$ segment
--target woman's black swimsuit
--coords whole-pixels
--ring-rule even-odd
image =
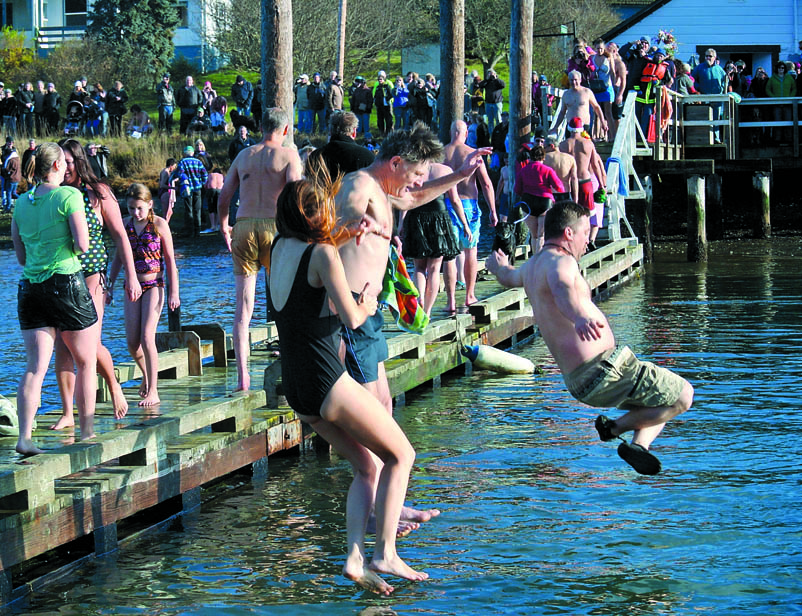
[[[282,310],[278,311],[273,307],[273,313],[279,334],[283,388],[285,396],[293,409],[304,415],[320,416],[322,403],[335,383],[345,371],[338,354],[340,342],[340,321],[337,315],[320,316],[325,306],[328,312],[326,288],[312,288],[308,282],[308,268],[314,244],[310,244],[301,256],[289,296]],[[275,248],[278,239],[272,243]]]

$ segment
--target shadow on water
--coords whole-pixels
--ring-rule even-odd
[[[345,548],[344,496],[351,479],[350,467],[337,456],[313,455],[271,460],[267,481],[239,487],[159,531],[139,538],[112,555],[91,561],[11,608],[19,614],[491,614],[653,615],[658,614],[799,614],[801,554],[799,501],[801,421],[798,400],[802,367],[797,350],[801,335],[798,263],[802,248],[797,240],[714,245],[709,264],[686,264],[683,251],[663,247],[645,276],[603,303],[615,333],[641,356],[676,370],[696,386],[694,409],[668,425],[654,446],[666,470],[655,478],[639,477],[616,456],[614,444],[600,443],[591,424],[598,411],[572,401],[546,349],[538,341],[519,351],[544,368],[541,375],[500,377],[484,373],[444,378],[441,389],[420,388],[395,414],[419,453],[409,495],[415,505],[440,507],[442,514],[399,543],[401,557],[432,575],[430,581],[415,584],[396,580],[395,596],[382,600],[362,591],[339,575]],[[185,254],[182,259],[203,273],[203,285],[213,285],[216,256]]]

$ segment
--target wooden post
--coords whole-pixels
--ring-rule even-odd
[[[440,113],[439,138],[445,145],[450,139],[450,128],[453,121],[462,118],[464,111],[464,36],[465,30],[464,26],[465,10],[464,0],[440,0],[440,74],[441,84],[438,107]]]
[[[293,112],[293,89],[292,4],[292,0],[262,0],[261,31],[261,73],[263,88],[263,108],[278,107],[288,113],[290,128],[287,141],[292,142],[294,121]]]
[[[707,245],[705,221],[705,177],[698,175],[692,175],[687,178],[688,202],[688,239],[687,260],[693,262],[707,262]]]
[[[716,174],[706,176],[705,193],[707,218],[712,223],[707,231],[710,240],[719,240],[724,238],[723,212],[722,189],[722,177]]]
[[[345,45],[346,26],[347,4],[347,0],[340,0],[338,18],[338,24],[337,65],[338,76],[342,79],[344,79],[344,67]]]
[[[754,232],[755,238],[766,239],[771,238],[770,207],[770,178],[769,174],[758,172],[753,177],[753,185],[755,192],[758,210]]]
[[[653,186],[651,176],[644,176],[642,183],[645,194],[643,220],[643,236],[642,238],[645,262],[653,262],[653,253],[654,249],[653,242],[653,220],[652,216],[653,196]]]
[[[508,164],[511,177],[515,178],[515,161],[521,142],[531,133],[531,80],[534,0],[512,0],[510,45],[509,122],[509,153]]]

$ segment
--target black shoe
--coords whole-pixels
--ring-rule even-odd
[[[589,253],[594,251],[598,249],[597,248],[594,242],[589,242],[587,246],[586,253]]]
[[[631,466],[640,474],[647,475],[657,475],[661,470],[661,464],[658,458],[640,445],[623,442],[618,446],[618,455]]]
[[[595,421],[595,427],[602,442],[608,442],[615,439],[617,435],[613,435],[612,430],[616,425],[614,421],[603,415],[599,415]]]

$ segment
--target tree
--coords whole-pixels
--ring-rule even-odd
[[[25,47],[25,36],[23,32],[17,31],[10,27],[6,26],[0,30],[0,72],[4,73],[16,70],[29,64],[33,59],[33,53],[31,49]]]
[[[175,5],[171,0],[96,0],[88,16],[89,24],[86,31],[86,36],[101,45],[115,58],[118,78],[125,83],[142,86],[152,83],[153,78],[166,68],[174,56],[173,38],[180,20]]]

